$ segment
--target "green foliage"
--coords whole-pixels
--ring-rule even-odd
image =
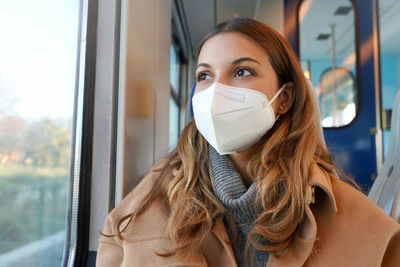
[[[5,115],[0,117],[0,166],[4,165],[19,164],[37,167],[68,167],[70,159],[72,128],[72,123],[71,119],[57,119],[43,118],[33,121],[27,121],[17,115]]]
[[[41,239],[51,234],[65,229],[68,194],[68,180],[67,169],[39,169],[19,167],[14,166],[13,168],[0,168],[0,254],[29,243],[35,240]]]
[[[42,118],[35,120],[26,120],[8,109],[0,110],[0,248],[0,254],[6,252],[65,229],[69,187],[68,174],[70,160],[72,133],[72,119],[64,119]]]
[[[25,133],[23,159],[25,163],[29,159],[32,165],[37,166],[50,166],[54,167],[59,166],[68,166],[71,140],[71,131],[60,122],[58,121],[47,119],[42,119],[42,120],[32,123]]]

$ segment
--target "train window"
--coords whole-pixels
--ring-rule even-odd
[[[176,50],[178,49],[173,45],[171,45],[170,48],[170,80],[171,86],[174,92],[179,95],[180,81],[180,59],[178,54]]]
[[[379,12],[379,24],[380,60],[381,92],[382,122],[383,135],[384,153],[384,157],[387,154],[389,146],[391,127],[391,114],[396,94],[400,87],[400,28],[397,26],[400,19],[400,2],[393,0],[378,0]]]
[[[170,100],[170,108],[169,110],[170,114],[169,123],[169,144],[170,148],[174,147],[177,145],[179,134],[179,107],[171,93]]]
[[[178,141],[179,133],[180,111],[179,113],[180,93],[181,86],[180,79],[181,78],[180,71],[180,60],[178,52],[177,54],[177,49],[175,45],[170,45],[170,79],[171,89],[170,102],[169,137],[169,145],[171,148],[176,146]]]
[[[184,126],[184,112],[183,112],[187,95],[186,91],[187,57],[184,49],[185,41],[182,37],[182,29],[179,17],[172,13],[171,26],[171,34],[170,57],[170,84],[171,88],[170,93],[170,104],[169,111],[170,109],[169,124],[169,147],[174,148],[177,144],[181,128]]]
[[[355,116],[354,91],[354,80],[351,73],[348,69],[340,67],[327,70],[321,74],[319,86],[320,86],[320,94],[319,98],[321,109],[322,125],[325,127],[329,127],[333,125],[345,125],[351,122],[351,121]],[[336,116],[332,116],[332,114],[336,114]]]
[[[77,56],[79,47],[78,32],[82,8],[80,0],[48,1],[2,1],[0,8],[0,35],[3,39],[0,43],[0,201],[0,266],[61,266],[67,235],[67,212],[69,199],[70,181],[71,152],[74,133],[74,102],[77,77],[76,72]]]
[[[357,77],[356,58],[355,25],[354,7],[351,1],[345,0],[332,1],[328,0],[303,0],[299,8],[300,56],[301,64],[306,77],[310,79],[317,91],[320,106],[322,123],[323,127],[342,127],[352,122],[355,118],[358,105]],[[318,20],[318,24],[314,23]]]

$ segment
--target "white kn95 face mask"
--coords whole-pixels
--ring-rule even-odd
[[[247,149],[261,139],[266,132],[271,129],[276,119],[273,109],[271,105],[284,88],[280,88],[270,102],[263,93],[252,89],[234,87],[218,83],[213,83],[210,87],[197,93],[193,96],[192,101],[195,123],[197,128],[204,138],[222,155],[229,154]]]

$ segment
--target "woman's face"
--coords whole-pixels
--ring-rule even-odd
[[[220,33],[214,36],[205,42],[198,56],[198,64],[196,70],[196,78],[197,80],[195,92],[196,93],[209,87],[216,82],[232,86],[253,89],[263,93],[270,101],[279,89],[277,76],[271,65],[267,54],[264,49],[247,36],[239,33],[228,32],[226,33]],[[272,104],[275,114],[277,114],[277,109],[280,101],[274,101]]]

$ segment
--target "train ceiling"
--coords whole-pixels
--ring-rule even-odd
[[[301,48],[303,53],[309,55],[325,55],[329,56],[331,52],[330,25],[335,23],[335,35],[336,51],[337,55],[348,55],[354,48],[354,12],[352,8],[347,14],[343,7],[352,7],[350,0],[305,0],[301,9],[306,9],[304,19],[300,13],[299,18],[301,22],[300,30],[302,38],[313,41],[312,47],[304,44]],[[269,0],[181,0],[182,7],[187,21],[187,27],[190,37],[193,51],[195,53],[197,46],[200,41],[214,26],[214,25],[237,16],[253,18],[259,11],[259,7]],[[394,54],[400,52],[400,26],[400,1],[396,0],[379,0],[380,12],[380,35],[383,54]],[[316,40],[320,34],[328,34],[327,40]],[[343,14],[335,14],[339,7],[342,7]],[[304,8],[306,2],[312,2],[312,4]],[[280,1],[275,0],[276,3]],[[309,44],[312,42],[305,42]],[[259,18],[260,14],[256,17]]]
[[[182,0],[182,2],[187,22],[193,50],[196,51],[198,45],[201,40],[215,25],[219,23],[237,16],[253,18],[256,10],[257,4],[261,1],[255,0]]]

